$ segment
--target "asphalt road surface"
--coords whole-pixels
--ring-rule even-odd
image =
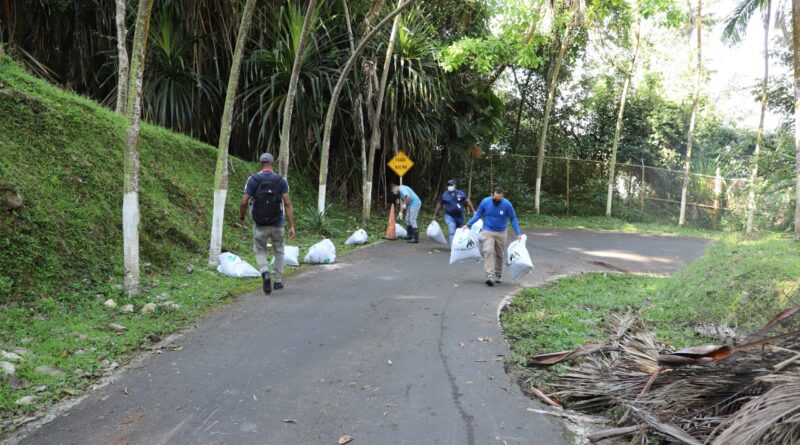
[[[123,372],[115,382],[99,390],[71,410],[22,440],[22,444],[143,444],[260,444],[334,445],[342,434],[354,437],[353,445],[441,444],[446,445],[527,444],[555,445],[568,443],[563,428],[556,419],[527,411],[540,405],[523,394],[500,360],[509,352],[496,317],[500,300],[518,290],[520,285],[507,283],[488,288],[478,263],[448,266],[449,253],[426,240],[415,246],[401,241],[378,244],[340,257],[335,265],[316,267],[286,282],[286,289],[267,297],[258,292],[243,296],[234,303],[212,313],[177,341],[183,348],[165,349]],[[536,284],[558,276],[586,271],[622,271],[642,273],[673,273],[703,252],[707,242],[698,239],[582,231],[540,230],[529,232],[528,244],[536,267],[523,284]]]

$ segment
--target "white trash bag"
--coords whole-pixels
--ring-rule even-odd
[[[435,242],[441,244],[446,245],[448,244],[447,239],[444,235],[440,226],[437,221],[432,221],[427,228],[426,233],[429,238]]]
[[[408,235],[407,231],[404,227],[399,224],[396,223],[396,224],[395,228],[397,237],[401,239],[406,238]]]
[[[284,266],[299,266],[299,246],[285,246],[284,251]],[[274,264],[275,258],[273,257],[270,264]]]
[[[526,246],[527,236],[522,234],[522,240],[516,240],[509,245],[507,251],[507,264],[513,281],[515,281],[521,277],[531,272],[534,267],[529,253]]]
[[[477,235],[465,227],[456,231],[451,248],[450,265],[465,261],[482,261],[482,256],[480,250],[480,244]]]
[[[315,264],[330,264],[334,262],[336,258],[336,248],[330,239],[325,239],[310,247],[304,259],[304,263]]]
[[[482,233],[484,224],[483,219],[478,219],[478,221],[472,225],[470,229],[477,237],[479,241],[483,241],[483,235],[480,234]]]
[[[364,229],[360,229],[355,232],[346,240],[345,245],[360,245],[365,244],[368,240],[368,234]]]
[[[230,252],[226,252],[219,255],[219,266],[217,267],[217,271],[227,276],[241,278],[255,278],[261,276],[260,272],[255,268],[240,257]]]

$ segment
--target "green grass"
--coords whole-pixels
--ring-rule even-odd
[[[661,235],[692,236],[713,239],[718,239],[725,236],[725,232],[715,231],[692,227],[680,227],[675,223],[630,222],[617,218],[609,218],[601,216],[591,217],[563,216],[554,216],[536,215],[532,213],[519,213],[520,225],[529,228],[554,228],[600,230],[605,230],[630,233],[645,233]]]
[[[144,125],[141,140],[141,204],[142,294],[131,301],[122,295],[122,234],[121,230],[123,118],[95,103],[56,88],[32,76],[5,58],[0,61],[0,190],[17,189],[25,201],[22,207],[9,213],[0,207],[0,349],[8,351],[21,347],[32,353],[17,366],[17,375],[30,386],[13,390],[10,380],[0,377],[0,425],[43,408],[55,401],[85,391],[100,372],[102,359],[123,364],[150,343],[149,334],[167,335],[192,323],[204,312],[260,285],[259,280],[242,280],[224,277],[206,267],[216,148],[151,125]],[[359,225],[359,214],[334,204],[324,222],[314,215],[316,191],[308,180],[295,175],[290,182],[297,220],[298,239],[287,244],[301,246],[302,252],[326,235],[333,235],[339,254],[351,249],[342,243]],[[255,265],[250,233],[237,228],[240,191],[249,174],[257,170],[257,166],[232,157],[223,248],[236,253]],[[168,300],[180,304],[177,310],[144,315],[138,312],[143,304]],[[47,388],[32,407],[17,407],[14,402],[44,384]],[[103,302],[110,297],[120,305],[134,303],[137,313],[126,315],[104,308]],[[385,216],[377,213],[367,230],[372,242],[379,238],[385,227]],[[56,366],[67,374],[62,377],[48,377],[33,371],[40,365]],[[127,326],[127,332],[120,334],[107,329],[109,322]],[[90,377],[76,377],[75,369],[84,370]]]
[[[516,298],[502,318],[505,333],[511,342],[513,363],[522,367],[530,355],[572,349],[580,345],[603,340],[609,323],[608,314],[630,311],[641,314],[648,326],[655,330],[659,342],[677,347],[691,346],[715,340],[696,333],[695,328],[703,323],[731,327],[742,333],[753,331],[764,324],[782,309],[800,304],[800,243],[774,235],[755,240],[746,240],[729,235],[715,242],[703,256],[672,277],[662,277],[593,273],[565,278],[543,287],[526,289]]]

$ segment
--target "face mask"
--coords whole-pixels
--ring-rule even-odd
[[[452,192],[455,191],[455,186],[449,186],[447,187],[448,191]]]

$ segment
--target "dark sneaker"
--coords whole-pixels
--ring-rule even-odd
[[[494,281],[495,284],[499,284],[502,283],[501,274],[500,276],[499,274],[495,276],[493,281]]]
[[[487,278],[485,282],[487,286],[491,287],[494,286],[494,276],[492,275],[487,275]]]
[[[263,292],[267,295],[271,294],[272,290],[272,283],[271,281],[269,272],[266,272],[262,273],[262,288]]]
[[[280,290],[284,288],[284,286],[281,281],[275,281],[274,286],[274,290]]]

